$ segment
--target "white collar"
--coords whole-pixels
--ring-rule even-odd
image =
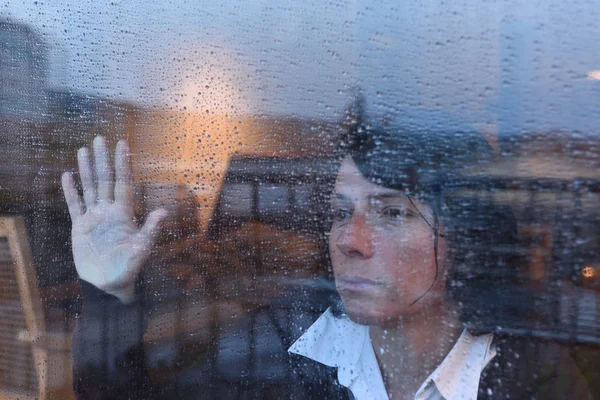
[[[334,317],[329,308],[287,351],[304,356],[330,367],[338,368],[338,382],[349,389],[357,400],[374,398],[383,400],[388,398],[370,338],[368,326],[360,325],[352,321],[347,317]],[[425,381],[415,395],[415,400],[432,390],[437,391],[446,400],[476,398],[481,372],[496,354],[492,346],[493,334],[474,336],[464,330],[456,344],[437,368]]]

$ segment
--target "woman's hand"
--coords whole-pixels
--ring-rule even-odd
[[[129,149],[127,141],[119,141],[116,148],[114,170],[111,164],[105,139],[99,136],[94,139],[93,148],[96,180],[93,175],[89,151],[85,146],[79,150],[77,155],[81,182],[83,187],[83,201],[76,190],[72,174],[67,172],[62,175],[62,185],[72,222],[72,245],[74,261],[80,278],[127,303],[134,299],[134,288],[136,279],[144,263],[149,256],[158,234],[160,222],[164,219],[167,213],[163,208],[150,213],[144,225],[139,228],[134,216],[132,171],[129,158]]]

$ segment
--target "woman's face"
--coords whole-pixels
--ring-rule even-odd
[[[337,288],[343,300],[348,317],[359,323],[369,325],[393,325],[402,319],[417,315],[425,309],[440,303],[445,285],[443,273],[446,256],[446,244],[442,237],[438,237],[438,253],[439,275],[433,287],[427,294],[414,304],[415,300],[427,292],[435,279],[436,271],[434,248],[434,230],[428,224],[435,225],[431,208],[400,191],[379,186],[365,179],[349,156],[343,161],[338,175],[332,200],[334,219],[329,239],[329,247]]]

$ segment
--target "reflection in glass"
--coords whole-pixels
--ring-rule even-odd
[[[229,183],[224,185],[221,194],[221,205],[223,213],[233,216],[247,216],[251,214],[252,210],[253,188],[251,184],[243,184]]]

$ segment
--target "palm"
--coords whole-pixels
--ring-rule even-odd
[[[93,180],[87,149],[81,149],[78,154],[79,169],[84,193],[84,202],[79,198],[70,173],[63,174],[63,188],[72,221],[72,237],[73,257],[79,277],[108,293],[115,295],[124,301],[129,300],[133,292],[133,286],[143,264],[147,260],[155,241],[159,223],[165,214],[164,210],[157,210],[150,214],[144,226],[138,227],[134,219],[131,171],[128,158],[128,147],[126,142],[119,142],[115,156],[116,185],[108,159],[108,153],[103,138],[97,138],[94,142],[95,163],[97,183]]]
[[[145,243],[143,238],[139,236],[139,227],[132,221],[133,216],[124,208],[114,204],[97,207],[76,219],[73,225],[72,239],[74,260],[81,278],[105,290],[114,290],[126,285],[135,279],[143,263],[147,258],[151,247],[151,243]]]

